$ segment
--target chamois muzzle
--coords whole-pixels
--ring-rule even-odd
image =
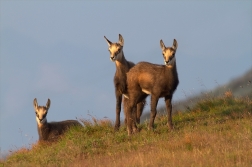
[[[110,57],[110,60],[114,62],[116,60],[116,56],[112,56],[114,57]]]
[[[165,59],[165,65],[171,65],[174,59],[174,55],[173,57],[170,57],[167,62]]]

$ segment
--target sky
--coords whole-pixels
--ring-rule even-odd
[[[206,90],[210,90],[231,80],[243,74],[252,67],[252,1],[163,1],[56,1],[11,1],[0,0],[0,154],[23,147],[28,147],[38,140],[37,128],[32,99],[37,98],[39,105],[45,105],[49,97],[51,101],[51,106],[47,115],[48,122],[79,118],[90,119],[90,115],[99,119],[107,118],[115,121],[115,97],[113,81],[115,70],[115,65],[109,58],[108,46],[104,36],[113,42],[117,42],[119,32],[124,37],[124,54],[126,59],[135,62],[146,61],[157,64],[164,64],[159,41],[163,40],[166,46],[172,46],[173,39],[177,39],[178,45],[176,60],[180,83],[173,97],[173,101],[177,101]],[[159,99],[159,107],[164,104],[164,99]],[[144,112],[148,112],[150,106],[146,105]],[[123,111],[120,117],[123,118]]]

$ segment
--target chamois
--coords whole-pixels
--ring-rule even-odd
[[[153,129],[154,120],[157,112],[156,109],[159,98],[164,97],[165,99],[166,107],[168,114],[168,127],[173,130],[172,117],[172,105],[171,103],[173,94],[177,87],[179,83],[178,74],[177,74],[175,54],[178,46],[176,39],[175,38],[172,47],[165,47],[165,46],[162,40],[160,40],[160,44],[165,64],[166,65],[160,65],[154,64],[147,62],[141,62],[137,64],[132,68],[130,70],[127,74],[127,94],[129,98],[128,103],[126,114],[127,114],[127,125],[128,135],[132,134],[132,125],[133,127],[133,131],[136,126],[133,121],[132,114],[133,110],[136,104],[144,99],[149,95],[151,95],[151,111],[149,129]]]
[[[104,36],[104,37],[107,42],[109,47],[108,49],[110,53],[110,60],[114,62],[115,62],[116,67],[116,71],[114,77],[114,82],[116,101],[116,113],[115,130],[118,130],[120,126],[120,117],[122,98],[123,98],[123,103],[127,103],[124,101],[127,101],[127,96],[123,93],[126,92],[127,87],[126,84],[126,74],[129,70],[131,68],[135,65],[133,62],[127,61],[125,57],[123,52],[124,40],[121,34],[119,34],[119,40],[117,43],[113,43],[110,41]],[[143,99],[142,101],[137,104],[137,112],[135,112],[134,119],[137,123],[140,123],[140,119],[145,104],[145,100]],[[125,124],[126,122],[126,113],[125,115]],[[124,99],[122,96],[124,95]],[[125,113],[125,108],[124,111]]]
[[[50,142],[57,141],[60,135],[64,134],[65,131],[69,128],[73,126],[83,126],[76,120],[67,120],[59,122],[52,122],[48,123],[46,118],[48,111],[50,107],[50,100],[49,98],[45,106],[38,106],[37,99],[35,98],[33,102],[34,107],[36,116],[37,126],[38,133],[39,137],[39,141],[46,141]]]

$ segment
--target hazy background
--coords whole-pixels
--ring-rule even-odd
[[[113,1],[11,1],[0,1],[0,95],[0,152],[5,154],[7,150],[12,150],[35,143],[38,139],[37,128],[33,106],[33,99],[37,97],[39,105],[45,105],[48,98],[52,99],[47,121],[58,121],[68,119],[83,118],[90,119],[89,114],[100,119],[107,117],[111,120],[115,120],[115,100],[113,82],[113,78],[115,70],[115,64],[109,60],[108,46],[103,36],[114,42],[118,41],[118,33],[122,34],[124,38],[124,52],[126,59],[134,62],[147,61],[163,65],[163,60],[159,43],[162,38],[166,46],[171,46],[174,38],[178,40],[178,49],[176,54],[177,65],[180,83],[174,95],[174,102],[204,90],[208,90],[225,83],[231,79],[244,73],[252,66],[252,1],[189,1],[144,1],[119,2]],[[165,103],[160,99],[159,106]],[[149,104],[145,110],[149,112]]]

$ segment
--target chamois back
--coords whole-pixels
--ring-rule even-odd
[[[178,86],[179,82],[177,71],[175,54],[178,46],[177,41],[174,39],[172,47],[165,47],[165,46],[162,40],[160,40],[160,44],[165,64],[166,65],[160,65],[154,64],[147,62],[141,62],[137,64],[133,67],[130,70],[127,74],[127,93],[129,100],[126,113],[127,115],[127,127],[129,136],[132,132],[132,128],[138,128],[132,124],[133,117],[132,116],[133,109],[135,108],[136,104],[149,95],[151,95],[151,112],[149,128],[153,129],[153,125],[155,117],[157,112],[156,109],[158,101],[161,96],[165,98],[167,113],[168,111],[168,125],[171,129],[173,128],[172,119],[171,121],[172,106],[171,102],[173,94]]]

